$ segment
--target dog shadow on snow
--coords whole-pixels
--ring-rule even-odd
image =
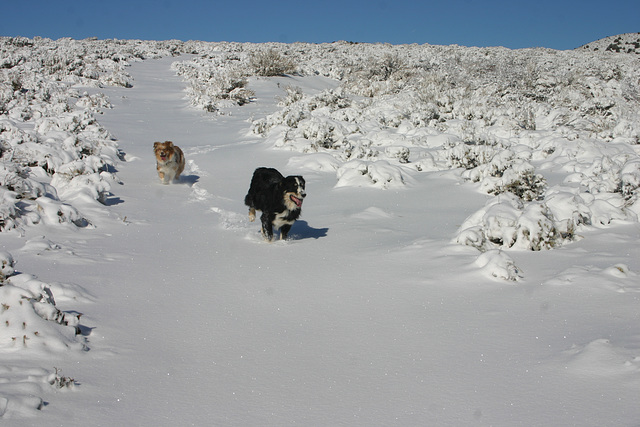
[[[189,185],[187,186],[191,187],[198,182],[200,177],[197,175],[181,175],[175,182],[175,183]]]
[[[289,234],[294,240],[300,240],[312,238],[315,239],[326,237],[329,229],[327,228],[314,228],[310,226],[306,221],[302,220],[297,220],[293,225]]]

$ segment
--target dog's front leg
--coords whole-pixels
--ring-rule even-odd
[[[288,236],[288,234],[292,226],[293,225],[287,224],[285,224],[281,226],[280,231],[280,240],[286,240]]]
[[[271,216],[266,213],[261,214],[262,229],[262,233],[264,237],[267,241],[271,241],[273,237],[273,222],[272,224],[273,218],[272,219]]]

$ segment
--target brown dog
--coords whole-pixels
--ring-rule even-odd
[[[156,157],[158,174],[163,184],[168,184],[174,180],[178,180],[185,167],[185,161],[183,153],[181,149],[170,141],[163,142],[154,142],[154,152]]]

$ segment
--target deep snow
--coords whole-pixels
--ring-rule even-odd
[[[639,419],[640,353],[638,269],[640,228],[636,221],[616,220],[606,227],[580,227],[580,239],[543,252],[479,250],[456,242],[462,224],[494,198],[461,179],[461,171],[403,172],[408,185],[384,189],[359,185],[358,176],[342,181],[328,157],[272,148],[273,140],[250,132],[251,120],[279,111],[276,101],[288,84],[313,94],[338,85],[325,77],[252,78],[249,86],[257,96],[252,104],[227,108],[225,115],[212,115],[189,107],[183,84],[170,67],[175,57],[135,63],[131,69],[134,88],[102,88],[114,107],[99,118],[127,155],[115,172],[123,185],[115,184],[104,208],[80,204],[96,228],[80,228],[39,224],[3,234],[2,249],[12,254],[18,271],[60,286],[70,297],[55,299],[59,310],[83,313],[81,324],[88,351],[44,352],[5,351],[0,362],[0,393],[17,407],[5,415],[7,425],[199,425],[320,425],[397,426],[422,425],[559,425],[636,425]],[[249,223],[242,201],[254,167],[267,166],[306,176],[308,195],[289,242],[263,243],[256,224]],[[172,140],[184,149],[188,164],[181,182],[164,187],[157,178],[151,148],[155,140]],[[77,382],[73,388],[47,387],[54,367]],[[519,280],[495,279],[511,263],[518,267]],[[40,411],[33,409],[34,396],[46,402]]]

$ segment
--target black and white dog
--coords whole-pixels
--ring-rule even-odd
[[[271,241],[273,237],[273,229],[280,229],[280,239],[285,240],[294,222],[299,218],[303,201],[306,196],[305,187],[305,179],[301,176],[290,176],[284,177],[277,169],[260,167],[254,171],[249,190],[244,202],[249,208],[249,219],[253,222],[256,216],[256,210],[262,211],[261,219],[262,225],[262,234],[266,240]]]

